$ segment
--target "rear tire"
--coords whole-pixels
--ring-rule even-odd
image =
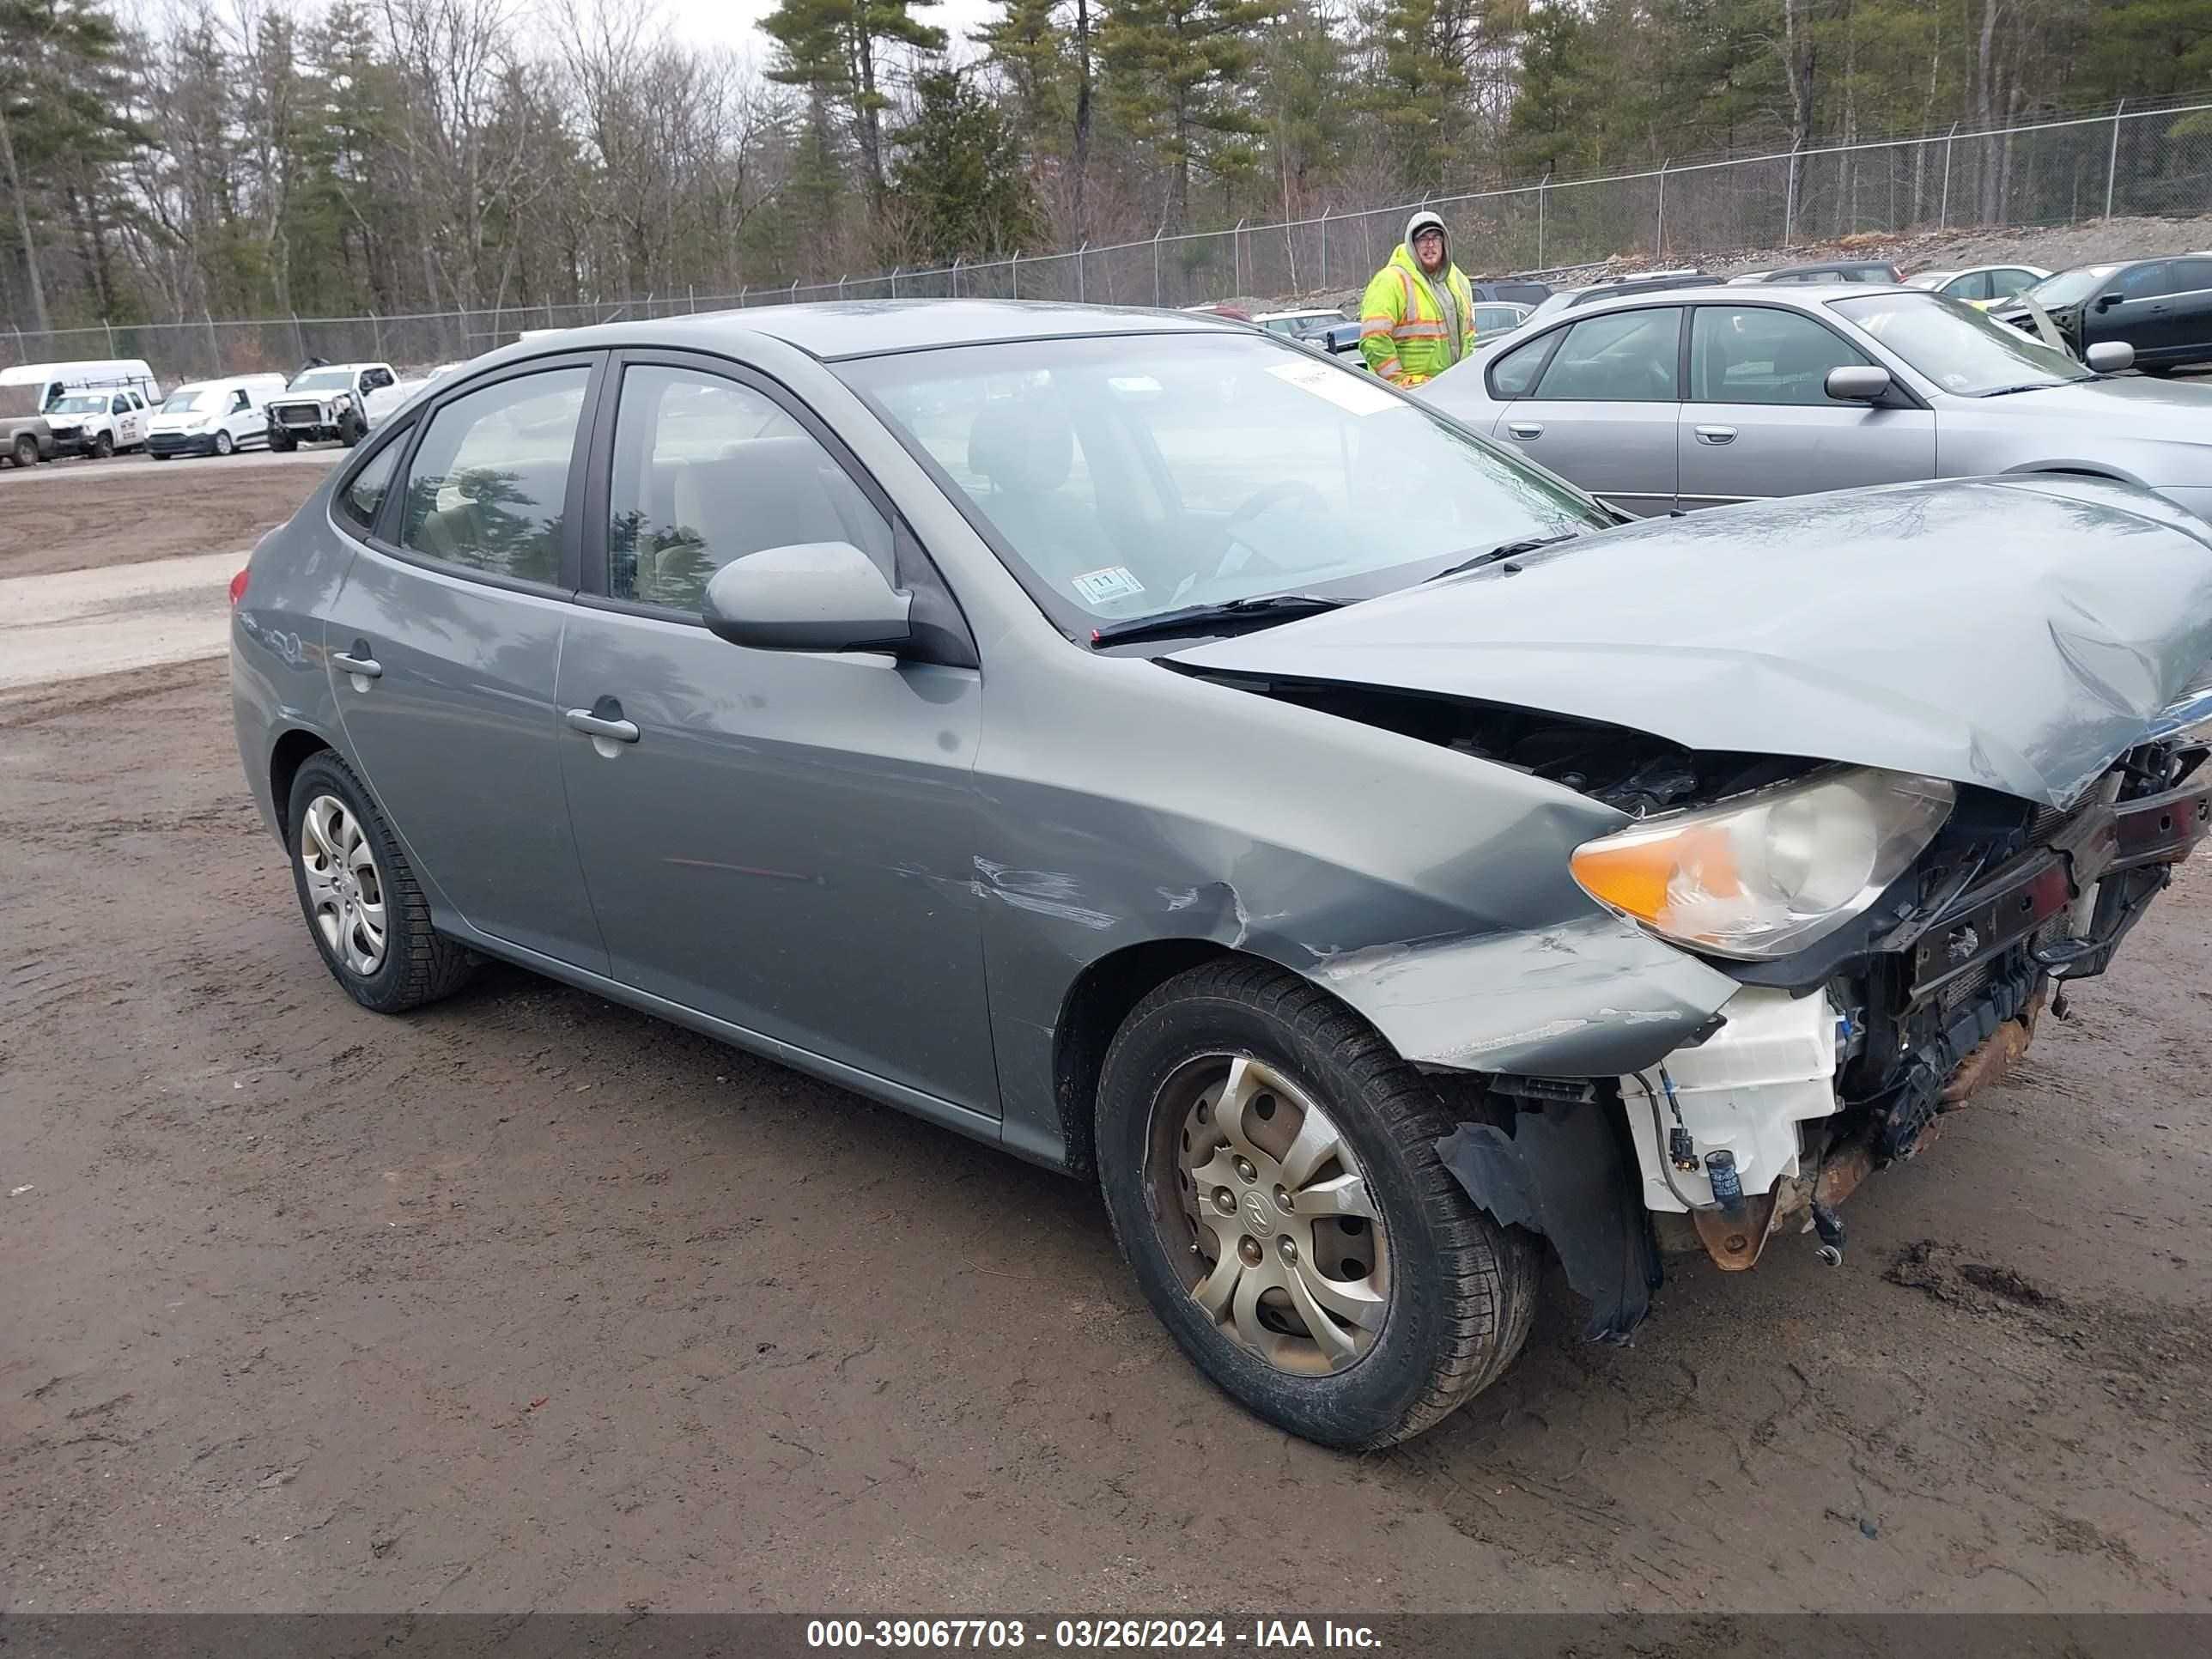
[[[426,899],[381,811],[345,763],[326,750],[302,763],[293,782],[287,810],[287,842],[296,891],[311,938],[333,977],[360,1006],[380,1013],[398,1014],[450,995],[472,976],[477,960],[470,951],[432,930]]]
[[[1102,1071],[1097,1109],[1099,1177],[1116,1238],[1152,1309],[1201,1371],[1246,1408],[1281,1428],[1327,1446],[1355,1449],[1383,1447],[1421,1432],[1496,1380],[1524,1345],[1533,1314],[1540,1258],[1528,1235],[1499,1225],[1466,1196],[1434,1149],[1457,1121],[1428,1079],[1401,1060],[1368,1024],[1316,986],[1270,965],[1232,958],[1194,968],[1145,998],[1115,1037]],[[1298,1155],[1318,1115],[1314,1143],[1335,1146],[1310,1166]]]
[[[35,465],[40,459],[37,438],[33,434],[27,433],[17,435],[10,451],[12,465],[18,469],[27,469]]]

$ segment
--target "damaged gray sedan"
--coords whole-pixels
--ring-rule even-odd
[[[1289,343],[1197,316],[960,302],[797,307],[569,331],[500,351],[439,383],[350,456],[234,584],[233,683],[246,780],[286,854],[313,947],[357,1002],[393,1014],[452,992],[495,957],[689,1025],[1099,1184],[1119,1243],[1163,1323],[1207,1376],[1264,1419],[1328,1445],[1376,1447],[1419,1431],[1496,1378],[1523,1343],[1546,1249],[1588,1303],[1592,1338],[1626,1337],[1678,1250],[1738,1270],[1785,1246],[1844,1255],[1840,1201],[1867,1171],[1914,1154],[2115,951],[2212,817],[2212,528],[2146,490],[2064,477],[1908,484],[1635,524],[1432,410]]]

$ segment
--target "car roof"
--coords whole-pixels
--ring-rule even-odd
[[[1803,262],[1771,268],[1766,274],[1776,275],[1835,270],[1875,269],[1895,269],[1895,262],[1884,258],[1842,258],[1838,259]]]
[[[1813,311],[1829,300],[1866,298],[1875,295],[1911,292],[1935,299],[1928,291],[1849,282],[1835,282],[1740,288],[1721,284],[1709,295],[1699,293],[1694,285],[1668,289],[1608,292],[1545,319],[1548,324],[1571,314],[1575,320],[1613,309],[1698,303],[1737,307],[1763,305]]]
[[[589,325],[562,331],[562,347],[580,351],[639,343],[675,347],[691,343],[706,350],[750,334],[774,337],[823,361],[994,342],[1118,334],[1212,331],[1241,325],[1235,320],[1200,313],[1031,301],[963,300],[854,301],[777,305],[642,321]]]

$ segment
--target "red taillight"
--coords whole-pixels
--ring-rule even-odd
[[[228,587],[229,603],[234,608],[239,605],[246,592],[250,574],[250,568],[241,569],[231,579]]]

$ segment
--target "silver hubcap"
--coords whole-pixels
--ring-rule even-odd
[[[299,854],[306,876],[314,923],[328,948],[355,974],[365,977],[374,975],[384,963],[386,948],[386,889],[362,827],[343,802],[331,795],[319,795],[311,801],[302,819]]]
[[[1155,1107],[1155,1124],[1176,1136],[1154,1146],[1159,1184],[1153,1211],[1171,1258],[1184,1261],[1188,1291],[1225,1336],[1283,1370],[1310,1374],[1340,1371],[1364,1356],[1379,1334],[1388,1304],[1388,1249],[1367,1182],[1349,1145],[1318,1104],[1264,1062],[1247,1057],[1221,1055],[1194,1060],[1171,1078]]]

